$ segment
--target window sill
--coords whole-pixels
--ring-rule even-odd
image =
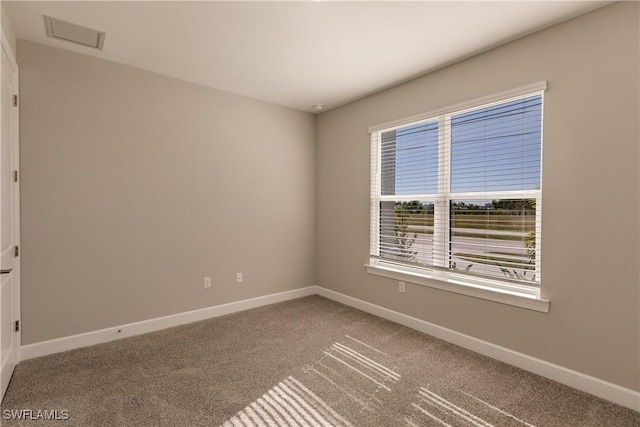
[[[550,302],[535,296],[513,291],[494,289],[480,285],[465,282],[437,275],[432,275],[422,272],[416,273],[386,266],[367,264],[365,266],[368,273],[379,276],[447,291],[518,307],[545,313],[549,312]]]

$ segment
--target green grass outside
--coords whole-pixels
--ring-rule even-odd
[[[491,214],[475,215],[460,213],[455,213],[452,217],[452,227],[457,228],[463,228],[483,230],[514,231],[529,232],[535,228],[535,215],[497,215]],[[427,214],[411,214],[406,220],[407,225],[434,226],[433,213]]]
[[[451,236],[458,237],[483,238],[488,238],[498,240],[515,241],[524,242],[524,237],[517,236],[503,235],[494,235],[486,233],[478,232],[467,232],[453,231]],[[412,234],[422,234],[433,235],[435,231],[429,230],[408,228],[405,232]]]

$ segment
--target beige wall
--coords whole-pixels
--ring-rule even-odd
[[[2,30],[7,39],[12,50],[15,56],[16,48],[16,38],[11,24],[8,16],[5,12],[4,3],[0,4],[0,19]]]
[[[121,65],[22,41],[18,45],[21,87],[22,295],[23,345],[31,343],[309,285],[317,284],[639,391],[640,328],[639,249],[639,4],[618,3],[319,116],[317,130],[314,116]],[[543,296],[551,300],[551,313],[544,314],[410,284],[405,295],[398,294],[396,281],[366,274],[369,234],[369,126],[449,105],[540,80],[550,82],[545,101],[543,228]],[[213,276],[214,284],[208,291],[202,288],[202,277]],[[245,273],[245,285],[235,285],[235,272]]]
[[[318,124],[318,285],[322,286],[635,390],[639,390],[640,345],[639,242],[639,3],[618,3],[508,44],[420,78],[321,115]],[[398,294],[396,281],[366,274],[364,267],[369,251],[369,143],[368,127],[542,80],[547,80],[544,123],[542,264],[543,272],[542,295],[552,301],[549,315],[417,285],[407,285],[406,294]]]
[[[309,114],[180,81],[141,70],[20,40],[18,46],[21,86],[22,299],[23,344],[27,344],[315,284],[316,181],[315,176],[315,117]],[[213,288],[203,289],[204,276],[213,276]],[[244,272],[244,285],[235,284],[235,272]]]

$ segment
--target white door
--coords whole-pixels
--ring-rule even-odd
[[[3,36],[2,43],[1,74],[1,97],[0,112],[1,118],[0,139],[0,271],[0,329],[0,401],[4,396],[14,368],[18,361],[18,353],[20,335],[16,331],[16,323],[19,319],[19,260],[17,251],[19,239],[19,198],[17,178],[18,164],[18,118],[17,97],[18,72],[15,60]]]

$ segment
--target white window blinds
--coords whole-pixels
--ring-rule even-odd
[[[409,268],[428,268],[468,277],[480,277],[537,286],[540,280],[542,117],[543,95],[539,92],[471,108],[440,114],[434,117],[372,133],[371,251],[373,257],[388,263]]]

